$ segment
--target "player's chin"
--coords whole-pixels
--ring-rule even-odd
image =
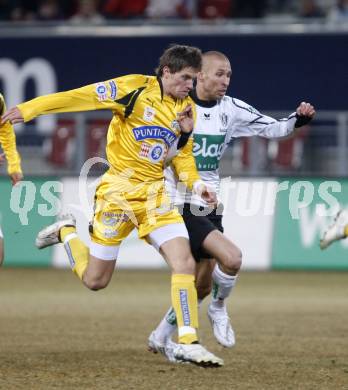
[[[177,97],[180,99],[183,99],[187,97],[189,93],[189,89],[188,91],[185,91],[179,92]]]
[[[223,98],[225,96],[226,92],[226,90],[222,90],[218,91],[216,95],[217,95],[216,98],[219,99]]]

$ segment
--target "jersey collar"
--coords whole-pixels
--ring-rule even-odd
[[[212,100],[208,101],[206,100],[202,100],[197,97],[196,89],[194,89],[190,92],[190,96],[194,102],[198,105],[202,107],[208,108],[212,108],[213,107],[217,104],[217,100]]]

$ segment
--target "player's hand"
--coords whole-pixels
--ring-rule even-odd
[[[0,156],[0,166],[4,164],[6,160],[5,154],[3,153],[1,153]]]
[[[296,111],[296,115],[297,119],[295,125],[296,128],[301,127],[309,123],[313,118],[315,114],[315,112],[314,107],[309,103],[303,102],[297,107]]]
[[[177,120],[183,133],[189,133],[193,131],[194,123],[192,107],[191,105],[188,105],[183,111],[177,114]]]
[[[195,192],[211,207],[216,208],[218,203],[217,196],[216,192],[211,187],[207,186],[204,182],[200,181],[194,186],[194,192]]]
[[[12,124],[20,123],[24,122],[24,119],[21,112],[20,111],[17,107],[13,107],[5,112],[3,116],[1,118],[1,124],[3,124],[7,122],[8,121]]]
[[[10,175],[11,181],[13,186],[14,186],[23,179],[23,174],[19,172],[15,172],[11,174]]]

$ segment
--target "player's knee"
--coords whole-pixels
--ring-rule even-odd
[[[84,283],[86,287],[93,291],[97,291],[103,289],[108,286],[109,281],[107,278],[103,277],[98,278],[94,277],[92,278],[88,278],[84,279]]]
[[[241,268],[242,262],[242,253],[239,248],[235,246],[230,246],[232,247],[227,248],[224,254],[222,264],[226,272],[230,274],[236,274],[239,270]]]
[[[195,272],[196,264],[194,259],[190,252],[186,257],[185,264],[185,268],[187,273],[191,273],[194,274]]]
[[[195,267],[196,267],[194,258],[193,257],[189,251],[188,253],[178,258],[176,262],[172,264],[172,270],[174,273],[193,274],[195,273]]]

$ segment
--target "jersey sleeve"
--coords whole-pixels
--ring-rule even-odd
[[[128,105],[131,103],[135,93],[146,85],[148,77],[143,75],[129,75],[89,85],[79,88],[63,92],[42,96],[21,104],[17,106],[21,112],[25,122],[29,121],[40,115],[56,113],[86,111],[104,109],[108,109],[113,111],[120,116],[124,116]]]
[[[192,150],[193,146],[193,137],[191,136],[185,146],[181,148],[177,155],[172,159],[172,164],[180,181],[184,182],[188,189],[192,190],[193,186],[196,181],[201,180],[199,174],[197,170],[195,161]]]
[[[286,137],[294,131],[296,119],[296,113],[292,113],[288,117],[277,120],[269,116],[264,115],[248,104],[238,99],[231,98],[231,103],[232,109],[235,113],[233,124],[233,130],[232,134],[233,138],[242,137],[254,136],[254,135],[266,138],[275,138]]]
[[[0,126],[0,142],[6,157],[8,165],[8,174],[10,175],[14,173],[22,173],[20,156],[17,150],[16,145],[16,138],[13,126],[8,122]],[[6,111],[5,101],[0,93],[0,115]]]

